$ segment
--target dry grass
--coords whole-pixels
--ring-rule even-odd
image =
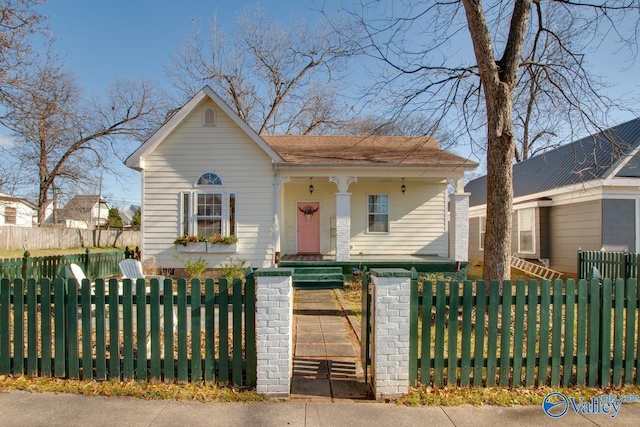
[[[112,381],[75,380],[52,378],[31,378],[24,376],[16,377],[0,376],[0,392],[5,392],[11,390],[23,390],[33,392],[48,392],[78,394],[88,396],[112,396],[131,397],[149,400],[191,400],[205,402],[260,402],[266,400],[265,396],[250,390],[246,390],[229,387],[221,387],[214,384],[192,383],[166,383],[154,381],[145,382],[139,381],[130,381],[126,382]]]

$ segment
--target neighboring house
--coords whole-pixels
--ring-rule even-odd
[[[141,211],[141,207],[138,205],[131,205],[125,210],[119,210],[120,215],[122,220],[122,224],[126,227],[131,225],[134,214]]]
[[[576,274],[578,249],[640,252],[640,118],[613,127],[599,134],[581,139],[513,165],[513,186],[514,190],[512,246],[512,253],[524,258],[542,260],[555,270],[571,274]],[[469,182],[464,189],[470,194],[469,260],[482,260],[486,209],[486,175]]]
[[[60,222],[64,223],[66,228],[76,228],[91,229],[95,228],[99,225],[104,225],[107,223],[108,213],[110,207],[103,197],[96,195],[76,195],[67,203],[63,209],[59,210],[58,214]]]
[[[4,193],[0,193],[0,226],[8,226],[31,227],[35,224],[37,224],[37,206],[32,202],[26,199],[15,197]]]
[[[212,268],[232,257],[248,261],[253,267],[273,266],[282,254],[321,254],[342,262],[363,255],[397,256],[402,255],[428,255],[448,257],[451,238],[451,259],[467,260],[467,196],[462,193],[463,173],[476,168],[477,164],[442,150],[433,138],[337,136],[259,136],[230,109],[209,87],[204,87],[126,160],[126,165],[142,172],[142,251],[145,257],[154,256],[159,266],[182,267],[174,241],[180,234],[235,235],[238,239],[238,246],[201,248],[193,255],[204,258]],[[450,233],[447,225],[448,183],[454,183],[459,191],[453,199],[459,231],[452,224]]]

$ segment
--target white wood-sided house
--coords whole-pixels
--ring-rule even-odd
[[[462,192],[463,174],[476,168],[476,163],[442,150],[433,138],[335,136],[259,136],[234,113],[209,87],[205,87],[180,109],[126,160],[126,165],[142,173],[142,257],[154,257],[158,266],[181,268],[180,251],[190,251],[190,256],[201,257],[213,268],[231,258],[246,260],[253,267],[273,267],[283,255],[313,254],[337,261],[347,261],[359,256],[432,256],[464,261],[467,257],[468,195]],[[237,245],[174,245],[175,238],[185,235],[237,235]],[[451,226],[448,225],[448,183],[458,189],[451,198]]]
[[[0,226],[14,226],[31,228],[35,224],[37,223],[37,206],[31,201],[21,198],[12,196],[4,193],[0,193]]]
[[[616,251],[640,252],[640,117],[588,137],[583,138],[513,165],[513,212],[512,253],[521,258],[539,260],[549,264],[551,269],[570,274],[576,274],[578,249]],[[486,175],[469,182],[465,188],[470,194],[469,260],[483,260],[483,243],[486,212]]]

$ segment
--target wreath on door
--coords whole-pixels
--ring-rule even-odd
[[[319,207],[315,208],[309,205],[300,208],[299,206],[299,211],[303,213],[305,217],[306,222],[308,223],[311,221],[312,217],[319,209]]]

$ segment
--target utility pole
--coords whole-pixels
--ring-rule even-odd
[[[102,181],[103,177],[101,172],[100,181],[99,179],[98,209],[98,213],[96,222],[96,226],[98,229],[98,239],[97,246],[101,248],[101,231],[100,222],[102,207],[102,195],[101,197],[102,189]]]

